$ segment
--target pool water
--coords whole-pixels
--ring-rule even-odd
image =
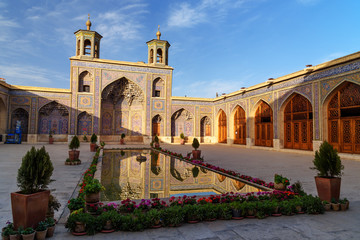
[[[260,191],[260,189],[253,187],[242,182],[194,165],[190,163],[159,153],[153,152],[149,150],[104,150],[102,162],[101,181],[106,190],[101,193],[101,201],[115,201],[128,198],[133,199],[166,198],[173,196],[191,195],[204,195],[219,194],[229,192],[239,192],[243,193]]]

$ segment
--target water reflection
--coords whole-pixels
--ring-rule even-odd
[[[114,201],[128,198],[133,199],[152,198],[156,197],[163,198],[184,194],[195,194],[199,195],[204,194],[219,194],[227,192],[255,192],[260,190],[244,183],[180,160],[155,152],[151,152],[148,150],[105,150],[104,153],[101,180],[106,189],[102,194],[102,201]],[[146,162],[139,158],[140,154],[146,158]]]

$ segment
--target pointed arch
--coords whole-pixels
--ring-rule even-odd
[[[79,76],[78,83],[78,92],[91,92],[92,79],[92,75],[91,73],[87,71],[83,71]]]
[[[90,114],[85,111],[83,112],[81,112],[78,116],[77,133],[79,135],[88,135],[92,134],[92,117]]]
[[[38,133],[41,134],[49,134],[51,130],[52,134],[68,134],[69,111],[68,110],[65,106],[55,101],[46,104],[40,108],[39,112],[39,116]]]
[[[91,54],[91,41],[88,39],[87,38],[84,42],[84,44],[83,55],[87,55],[90,56]]]
[[[157,51],[157,63],[163,63],[163,52],[161,48],[158,48]]]
[[[283,113],[284,125],[284,148],[307,150],[312,150],[313,128],[313,112],[311,102],[305,97],[297,93],[294,93],[290,95],[281,108]]]
[[[234,110],[233,118],[234,130],[234,144],[239,144],[246,145],[246,114],[244,109],[238,105],[237,105]]]
[[[339,152],[350,153],[360,153],[360,85],[346,81],[333,90],[333,91],[324,102],[324,108],[328,112],[326,113],[328,136],[328,140]]]
[[[259,146],[263,146],[272,147],[273,145],[273,113],[272,109],[269,104],[268,105],[265,101],[261,100],[259,103],[255,113],[255,145]]]
[[[203,142],[205,137],[210,137],[211,135],[211,119],[207,116],[205,116],[201,118],[200,123],[200,141]]]
[[[158,114],[152,118],[152,135],[153,137],[157,136],[161,136],[162,135],[161,133],[163,122],[161,116]]]
[[[157,78],[153,81],[153,91],[152,96],[155,97],[164,97],[165,95],[165,81],[159,77]]]
[[[221,109],[218,114],[218,142],[221,143],[227,143],[227,118],[225,112]]]
[[[22,108],[17,108],[12,112],[11,117],[11,129],[15,129],[17,121],[20,121],[21,123],[22,141],[26,141],[27,139],[28,130],[29,116],[29,112]]]
[[[172,137],[179,136],[182,132],[186,137],[193,136],[194,136],[193,131],[194,133],[193,115],[187,110],[183,108],[181,108],[172,114],[171,121],[171,135]]]

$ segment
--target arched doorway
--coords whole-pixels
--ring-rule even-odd
[[[38,133],[41,134],[47,134],[47,136],[50,132],[53,134],[68,134],[69,111],[68,110],[65,106],[54,101],[43,106],[39,111],[39,116]]]
[[[15,130],[16,126],[16,122],[19,121],[21,122],[22,140],[22,141],[26,142],[27,140],[28,129],[28,125],[29,115],[27,111],[22,108],[17,108],[12,112],[11,119],[11,129]]]
[[[222,110],[221,110],[219,115],[218,122],[218,142],[221,143],[227,143],[227,121],[225,112]]]
[[[245,145],[246,143],[246,117],[244,109],[238,106],[237,106],[235,111],[234,118],[234,144],[241,144]]]
[[[173,138],[174,143],[176,141],[180,141],[180,138],[178,138],[182,132],[184,134],[186,138],[192,136],[194,136],[194,131],[193,116],[189,111],[182,108],[177,111],[172,115],[171,122],[171,135]]]
[[[161,134],[161,120],[162,120],[160,116],[161,115],[157,115],[153,117],[152,122],[152,135],[153,137],[158,136],[162,135]]]
[[[262,100],[256,111],[255,116],[255,145],[257,146],[261,146],[272,147],[273,145],[273,112],[271,108],[268,104],[263,101]]]
[[[92,132],[92,116],[86,112],[83,112],[79,114],[78,118],[77,133],[79,136],[84,135],[90,135]]]
[[[204,138],[206,137],[210,137],[211,135],[211,121],[209,117],[206,116],[202,118],[200,122],[200,142],[204,142]]]
[[[285,108],[284,113],[284,129],[285,127],[284,146],[286,148],[306,150],[312,150],[313,126],[312,121],[313,117],[311,104],[309,100],[299,94],[294,94],[290,99]]]
[[[328,137],[329,141],[339,152],[350,153],[360,153],[360,86],[356,84],[347,82],[341,85],[332,95],[330,100],[328,104]]]

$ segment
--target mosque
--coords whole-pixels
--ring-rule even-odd
[[[14,129],[17,121],[22,121],[22,140],[29,143],[48,142],[49,132],[54,136],[55,142],[67,142],[74,134],[79,136],[97,134],[100,140],[111,143],[119,142],[122,132],[126,135],[125,142],[149,144],[154,136],[158,135],[161,141],[169,143],[180,142],[180,134],[184,133],[189,143],[196,136],[202,143],[220,143],[232,145],[242,145],[248,148],[271,148],[275,150],[294,149],[308,151],[316,151],[324,140],[329,141],[340,153],[351,154],[360,154],[360,52],[355,53],[314,66],[308,65],[299,71],[246,88],[213,98],[172,97],[172,80],[173,68],[168,65],[169,42],[161,39],[160,30],[156,34],[157,38],[148,41],[148,62],[128,62],[100,59],[100,42],[103,36],[91,30],[91,23],[89,19],[86,23],[87,29],[76,31],[75,56],[70,58],[70,89],[60,89],[11,85],[0,79],[0,134],[4,140],[9,129]]]

